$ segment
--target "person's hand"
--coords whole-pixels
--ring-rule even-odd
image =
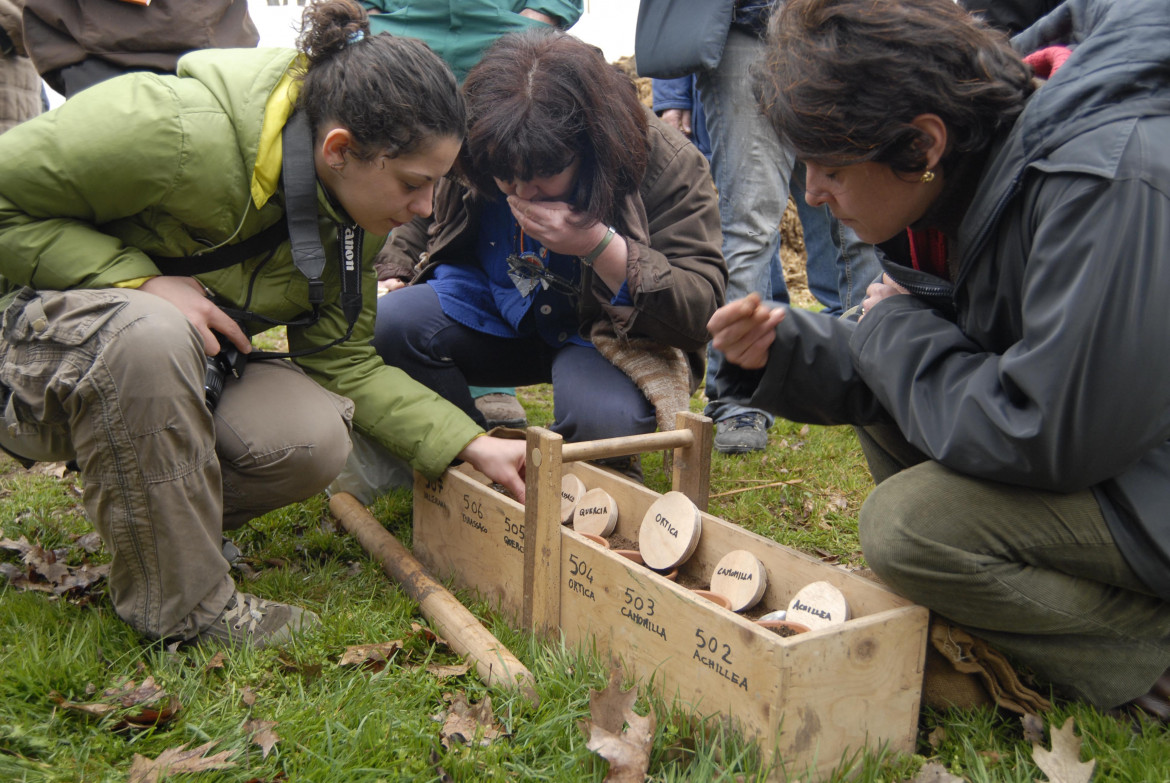
[[[389,277],[378,281],[377,288],[377,295],[380,297],[387,293],[406,287],[407,283],[400,278],[394,277]]]
[[[192,277],[158,276],[149,279],[140,286],[139,290],[158,296],[174,304],[195,327],[203,338],[205,353],[211,357],[220,352],[220,344],[212,330],[224,335],[242,353],[249,353],[252,349],[249,339],[236,322],[206,296],[203,286]]]
[[[502,485],[522,504],[525,500],[525,463],[526,441],[483,436],[474,438],[457,456],[470,464],[493,481]]]
[[[693,133],[692,122],[692,111],[683,109],[667,109],[662,112],[661,118],[665,123],[678,130],[690,139]]]
[[[579,216],[570,204],[558,201],[530,201],[514,196],[507,196],[507,202],[520,227],[524,232],[538,241],[549,251],[565,255],[585,256],[605,237],[607,227],[597,221],[583,229],[573,223]]]
[[[775,328],[783,319],[786,311],[784,307],[770,307],[764,304],[758,294],[752,293],[746,297],[732,302],[718,309],[709,321],[707,327],[712,336],[712,346],[722,352],[727,360],[745,369],[753,370],[765,367],[770,347],[775,338]]]
[[[866,296],[862,303],[859,320],[881,300],[893,296],[909,294],[909,291],[894,281],[887,274],[883,274],[880,280],[872,283],[866,288]]]

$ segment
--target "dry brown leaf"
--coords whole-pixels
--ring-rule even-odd
[[[79,536],[73,542],[88,553],[96,553],[104,546],[99,534],[95,530]]]
[[[241,700],[245,706],[250,707],[254,706],[256,699],[256,695],[249,686],[244,686],[240,691],[240,696]]]
[[[204,668],[206,672],[214,669],[220,669],[224,668],[226,656],[225,651],[222,650],[215,653],[215,654],[207,663]]]
[[[476,744],[487,746],[505,733],[494,721],[490,696],[486,696],[480,703],[473,705],[468,702],[465,694],[457,692],[451,700],[449,710],[440,732],[441,742],[444,748],[450,748],[453,742],[469,745]]]
[[[431,629],[418,623],[411,622],[411,636],[421,636],[429,642],[433,644],[440,644],[448,647],[448,642]]]
[[[938,762],[930,761],[923,765],[916,776],[909,783],[965,783],[965,779],[954,775],[949,772],[944,765]]]
[[[1075,735],[1074,719],[1070,716],[1060,729],[1050,728],[1052,750],[1046,750],[1037,743],[1033,744],[1033,760],[1046,775],[1051,783],[1090,783],[1095,767],[1096,761],[1080,762],[1081,739]]]
[[[381,671],[392,659],[395,653],[402,649],[403,641],[399,639],[386,642],[347,647],[338,663],[342,666],[358,666],[375,671]]]
[[[279,722],[271,721],[250,720],[243,723],[243,731],[251,735],[251,741],[262,748],[262,757],[266,758],[273,747],[280,739],[273,729]]]
[[[1023,730],[1023,737],[1025,741],[1035,745],[1044,741],[1045,733],[1043,720],[1038,716],[1032,713],[1025,713],[1020,719]]]
[[[50,693],[50,698],[62,708],[100,717],[126,711],[113,726],[113,730],[153,727],[167,723],[177,715],[181,708],[178,698],[168,694],[154,682],[153,677],[149,676],[139,684],[128,678],[119,686],[104,691],[101,700],[88,703],[78,703],[67,701],[57,692]]]
[[[590,690],[590,713],[592,720],[582,722],[582,728],[588,736],[587,748],[599,754],[609,763],[609,770],[605,779],[606,783],[642,783],[648,769],[650,752],[656,723],[653,713],[643,717],[632,711],[637,695],[636,687],[624,692],[620,689],[622,670],[615,665],[611,670],[609,685],[602,691]]]
[[[155,783],[172,774],[201,772],[235,767],[236,763],[226,760],[236,752],[229,750],[210,756],[205,756],[206,752],[217,742],[213,740],[189,751],[185,750],[186,744],[165,750],[156,758],[152,760],[138,754],[134,754],[132,765],[128,775],[128,783]]]
[[[928,742],[932,749],[938,749],[945,740],[947,735],[945,727],[938,726],[928,734]]]

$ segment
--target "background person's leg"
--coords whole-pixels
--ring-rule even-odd
[[[724,254],[729,272],[727,300],[732,301],[753,292],[764,294],[771,288],[770,267],[780,242],[779,226],[788,198],[788,182],[794,156],[782,147],[776,134],[756,106],[749,79],[744,76],[763,48],[763,43],[754,36],[732,28],[729,34],[719,68],[696,76],[712,151],[712,171],[719,195]],[[716,449],[730,453],[763,449],[766,445],[766,430],[774,418],[745,404],[754,389],[746,390],[720,383],[718,372],[723,357],[712,348],[708,352],[707,415],[717,422]],[[772,299],[787,301],[787,290],[772,290]]]

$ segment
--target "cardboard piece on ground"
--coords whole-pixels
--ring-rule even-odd
[[[586,490],[584,483],[575,474],[567,473],[562,477],[561,488],[561,520],[563,525],[572,523],[581,497],[585,494]]]
[[[731,550],[719,560],[710,579],[710,589],[729,598],[731,610],[738,612],[750,608],[761,600],[767,585],[767,575],[763,564],[755,554],[745,549]]]
[[[694,552],[700,539],[702,519],[698,507],[682,492],[672,491],[664,494],[648,508],[639,529],[639,549],[647,566],[656,570],[671,569],[686,561]]]
[[[573,522],[573,528],[578,532],[602,536],[606,536],[612,533],[618,520],[618,510],[616,502],[604,489],[596,488],[586,492],[579,499]]]
[[[825,581],[818,581],[809,584],[799,590],[792,599],[787,608],[787,620],[803,624],[814,630],[843,623],[850,618],[850,609],[843,594],[839,589]]]

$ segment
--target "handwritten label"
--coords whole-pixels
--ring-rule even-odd
[[[524,551],[523,539],[525,538],[524,531],[524,525],[515,523],[505,514],[503,522],[503,537],[505,545],[516,550],[522,554]]]
[[[443,480],[440,478],[433,481],[428,481],[424,483],[423,496],[424,500],[431,503],[445,511],[449,511],[448,507],[444,500],[439,496],[442,492],[444,487]]]
[[[622,617],[647,631],[660,637],[663,641],[667,641],[667,635],[665,630],[657,621],[655,617],[655,599],[641,596],[630,587],[626,587],[623,594],[623,603],[619,610]]]
[[[748,692],[748,679],[732,669],[733,663],[732,649],[729,644],[721,642],[714,636],[697,627],[695,632],[696,646],[692,654],[692,660],[696,660],[713,672],[736,686]]]

